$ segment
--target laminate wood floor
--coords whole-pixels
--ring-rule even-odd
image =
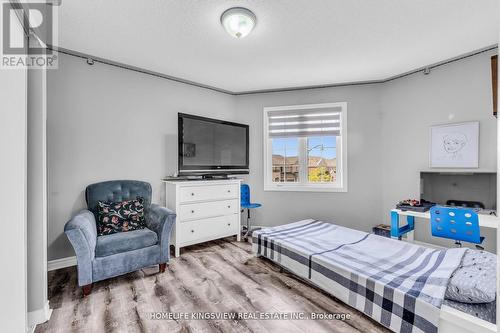
[[[266,259],[256,258],[252,255],[250,244],[226,239],[201,244],[182,249],[180,258],[172,258],[165,273],[159,275],[157,266],[93,284],[92,294],[84,298],[78,285],[76,267],[72,267],[49,272],[49,301],[53,312],[50,320],[36,328],[36,332],[183,332],[271,332],[275,333],[314,332],[390,332],[377,323],[343,303],[285,272],[281,272],[279,267]],[[208,312],[247,313],[266,312],[347,313],[352,317],[348,320],[255,320],[251,319],[229,320],[211,319],[207,320],[151,319],[151,312],[175,313]]]

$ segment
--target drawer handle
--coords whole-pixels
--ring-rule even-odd
[[[194,233],[194,230],[191,230],[191,233]]]
[[[228,204],[227,208],[231,208],[230,204],[229,206]]]
[[[232,190],[227,190],[228,193],[232,192],[230,191]]]
[[[194,196],[194,193],[191,193],[191,196]]]
[[[191,209],[191,213],[194,213],[196,211],[192,210]]]
[[[228,226],[232,225],[230,224],[232,223],[228,223]]]

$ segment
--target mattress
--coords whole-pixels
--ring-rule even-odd
[[[496,301],[488,303],[473,304],[467,303],[458,302],[446,299],[445,299],[442,305],[446,305],[481,319],[489,322],[496,325]]]
[[[311,282],[395,332],[437,332],[439,322],[440,310],[449,278],[461,262],[465,249],[436,250],[367,233],[316,220],[304,220],[286,225],[255,231],[252,236],[253,250],[256,254],[270,259]]]

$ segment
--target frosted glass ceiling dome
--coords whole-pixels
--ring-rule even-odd
[[[222,15],[221,18],[221,23],[227,33],[236,38],[242,38],[248,35],[254,28],[256,24],[257,19],[254,13],[249,10],[245,8],[238,7],[227,9]]]

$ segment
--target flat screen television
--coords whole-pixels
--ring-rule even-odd
[[[178,115],[178,173],[180,176],[197,175],[201,175],[208,178],[212,175],[243,174],[247,174],[249,170],[249,127],[248,125],[180,113]]]

